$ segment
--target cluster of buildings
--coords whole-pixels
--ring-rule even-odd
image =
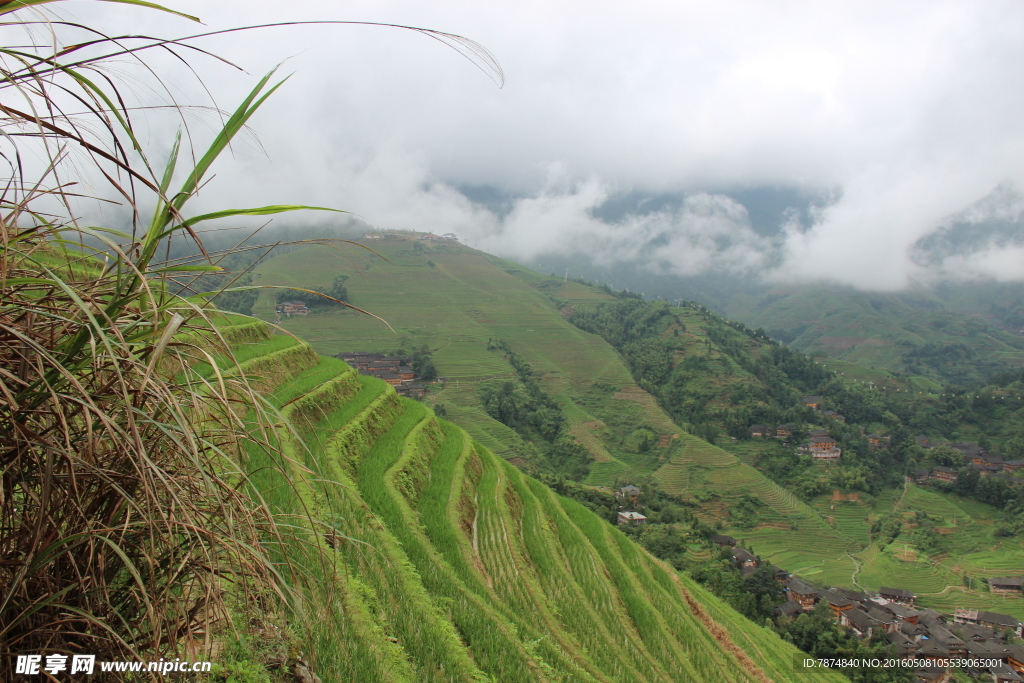
[[[828,462],[838,461],[842,453],[842,449],[838,448],[836,440],[830,436],[828,430],[822,429],[814,429],[809,432],[809,441],[797,447],[798,451],[808,452],[817,460]],[[794,425],[784,424],[773,429],[764,425],[751,425],[751,437],[776,438],[786,440],[791,438],[795,429]]]
[[[912,591],[883,586],[874,594],[838,588],[820,590],[778,568],[776,577],[787,600],[776,609],[777,617],[792,618],[811,611],[821,602],[828,607],[837,623],[861,638],[881,637],[894,647],[896,658],[940,661],[950,659],[979,659],[999,661],[996,667],[967,672],[976,675],[988,672],[995,683],[1024,683],[1024,645],[1008,642],[1008,633],[1024,639],[1024,624],[1011,615],[958,607],[950,618],[935,610],[915,607],[916,596]],[[715,534],[709,539],[720,547],[731,548],[732,560],[743,575],[755,571],[759,564],[758,558],[738,544],[735,538]],[[992,593],[1021,594],[1024,577],[1005,577],[988,580]],[[917,679],[927,683],[949,681],[953,673],[942,666],[924,667],[916,673]]]
[[[380,353],[342,352],[334,356],[344,361],[354,368],[361,374],[373,376],[386,382],[394,387],[399,394],[411,396],[422,396],[427,389],[420,383],[415,382],[417,375],[411,366],[407,364],[405,359]]]
[[[1007,633],[1024,638],[1024,625],[1013,616],[973,609],[957,608],[951,619],[932,609],[914,607],[916,597],[911,591],[883,586],[875,595],[839,588],[818,590],[796,577],[789,577],[783,584],[787,601],[777,608],[777,615],[784,617],[793,617],[812,610],[818,602],[826,604],[838,623],[859,637],[867,638],[873,635],[881,637],[895,648],[895,657],[934,661],[935,665],[916,671],[917,680],[931,683],[951,680],[952,672],[940,664],[949,659],[978,659],[998,662],[996,666],[975,670],[963,669],[973,675],[989,674],[996,683],[1015,683],[1024,681],[1024,645],[1008,642]],[[994,592],[998,585],[1020,593],[1021,577],[989,580]]]
[[[990,452],[977,444],[966,442],[950,443],[939,441],[933,441],[920,435],[915,438],[918,445],[926,449],[942,446],[947,446],[960,451],[963,455],[964,461],[968,466],[984,475],[989,475],[997,477],[1010,477],[1011,473],[1024,469],[1024,459],[1005,460],[997,453]],[[915,479],[920,482],[931,479],[953,483],[957,482],[958,472],[955,468],[939,466],[931,469],[920,469],[915,471]]]

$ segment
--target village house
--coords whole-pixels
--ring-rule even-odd
[[[931,478],[950,483],[955,483],[958,477],[957,472],[955,469],[943,466],[937,466],[933,468]]]
[[[1002,577],[998,578],[993,578],[989,579],[989,586],[992,593],[1021,593],[1022,587],[1024,583],[1024,577]]]
[[[1007,665],[1003,665],[991,671],[993,683],[1018,683],[1023,680],[1019,674]]]
[[[832,590],[824,590],[819,593],[819,600],[827,604],[836,619],[841,619],[842,613],[854,607],[855,602],[843,596],[836,591]]]
[[[775,432],[776,438],[788,438],[791,436],[792,430],[790,425],[784,425],[786,424],[777,426]]]
[[[869,604],[865,610],[868,615],[878,623],[878,627],[888,633],[890,633],[897,630],[898,620],[889,612],[876,605]]]
[[[972,642],[980,643],[992,639],[996,633],[992,629],[974,624],[963,624],[955,623],[951,626],[951,630],[964,640],[968,644]]]
[[[810,439],[810,449],[814,451],[818,450],[822,451],[834,449],[836,445],[836,440],[829,436],[815,436]]]
[[[917,669],[914,673],[916,683],[949,683],[952,679],[952,672],[949,668],[935,666]]]
[[[1022,627],[1020,622],[1012,616],[1003,614],[958,607],[955,609],[954,618],[955,623],[966,624],[975,624],[993,629],[1004,630],[1011,630],[1015,632],[1019,635]]]
[[[869,447],[875,449],[884,447],[888,445],[886,441],[881,436],[876,433],[872,433],[867,436]]]
[[[291,302],[283,302],[278,305],[277,313],[289,316],[294,315],[308,315],[309,310],[306,304],[302,302]]]
[[[878,594],[882,598],[911,608],[916,600],[916,596],[913,592],[902,589],[887,587],[880,587]]]
[[[904,634],[897,630],[887,633],[885,637],[886,641],[895,647],[895,653],[897,657],[907,657],[917,652],[917,647],[915,642]]]
[[[803,581],[795,577],[791,577],[785,585],[786,595],[788,599],[798,603],[805,609],[812,609],[817,599],[818,592]]]
[[[374,373],[374,376],[384,381],[392,386],[397,386],[401,384],[403,380],[400,376],[395,373],[383,371]]]
[[[1011,644],[1006,646],[1007,660],[1007,664],[1020,674],[1024,674],[1024,646],[1017,644]]]
[[[756,557],[751,553],[745,549],[740,547],[735,547],[732,557],[734,561],[742,568],[756,568],[758,564]]]
[[[865,638],[869,638],[872,634],[874,630],[880,626],[878,622],[867,614],[861,607],[857,606],[842,612],[840,619],[840,624],[854,632],[858,637]]]
[[[647,517],[637,512],[629,511],[620,511],[618,514],[617,524],[621,526],[637,526],[645,524],[647,520]]]
[[[735,546],[737,542],[736,538],[724,535],[714,534],[709,537],[711,541],[720,547]]]
[[[788,600],[776,607],[774,611],[777,616],[794,617],[803,611],[803,607],[800,603],[790,600]]]
[[[1006,472],[1014,472],[1019,470],[1024,469],[1024,460],[1018,459],[1003,462],[1004,468]]]
[[[770,436],[770,428],[764,425],[757,424],[750,427],[752,437],[763,437]]]
[[[635,502],[641,492],[639,488],[633,485],[628,485],[621,488],[617,494],[618,497],[624,500],[628,499],[629,500]]]
[[[393,386],[398,387],[405,383],[412,383],[416,378],[416,374],[412,367],[403,364],[403,359],[398,356],[385,355],[381,353],[351,352],[342,352],[334,356],[343,360],[362,374],[376,377],[383,380]],[[407,395],[421,395],[425,392],[420,384],[420,390],[408,391],[402,392]]]
[[[823,400],[822,396],[804,396],[801,400],[804,405],[813,409],[817,409],[819,405]]]
[[[811,449],[812,457],[816,460],[830,462],[836,461],[841,457],[842,449],[835,448],[824,450],[819,450]]]
[[[919,613],[912,608],[897,602],[890,602],[882,607],[889,612],[902,624],[918,624]],[[897,627],[902,630],[901,626]]]

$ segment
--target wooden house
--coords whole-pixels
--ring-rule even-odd
[[[916,596],[913,592],[902,589],[887,587],[880,588],[878,593],[880,597],[886,600],[904,605],[911,608],[916,600]]]
[[[898,602],[890,602],[882,607],[892,614],[899,621],[903,623],[915,624],[918,623],[919,613],[912,608]]]
[[[637,499],[641,492],[639,488],[633,485],[628,485],[621,488],[618,493],[618,497],[634,501]]]
[[[820,396],[805,396],[801,399],[804,406],[812,408],[816,410],[824,399]]]
[[[955,483],[958,477],[957,470],[943,466],[935,466],[932,471],[932,478],[949,483]]]
[[[757,559],[752,553],[741,547],[735,547],[732,557],[735,562],[742,568],[756,568],[758,565]]]
[[[757,424],[750,427],[752,437],[764,437],[771,436],[771,432],[770,428],[764,425]]]
[[[858,637],[867,638],[871,636],[874,630],[880,626],[878,622],[867,614],[864,610],[858,606],[841,613],[840,620],[840,624],[854,632]]]
[[[819,593],[819,601],[827,604],[836,619],[841,619],[842,613],[854,607],[856,603],[833,590],[824,590]]]
[[[737,542],[735,538],[725,535],[713,534],[708,538],[714,543],[720,547],[735,546]]]
[[[1005,647],[1007,658],[1007,664],[1020,674],[1024,674],[1024,645],[1016,644],[1010,644]]]
[[[815,436],[810,439],[810,449],[813,451],[820,450],[822,451],[834,449],[836,446],[836,440],[830,436]]]
[[[812,609],[818,597],[818,592],[803,581],[795,577],[791,577],[786,584],[786,597],[791,600],[800,604],[806,609]]]
[[[1021,593],[1022,587],[1024,583],[1024,577],[1001,577],[999,578],[993,578],[989,579],[989,586],[992,593]]]

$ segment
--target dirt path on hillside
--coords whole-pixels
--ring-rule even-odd
[[[867,592],[866,589],[857,582],[857,574],[861,571],[862,567],[860,563],[853,555],[849,553],[845,556],[851,559],[855,566],[855,568],[851,576],[851,581],[853,585],[865,592]]]
[[[894,513],[898,512],[898,511],[904,500],[909,488],[910,477],[905,476],[904,481],[904,488],[903,492],[900,497],[896,502],[893,509]]]

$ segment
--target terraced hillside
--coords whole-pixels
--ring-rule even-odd
[[[383,382],[358,375],[341,361],[316,355],[305,344],[250,324],[225,328],[248,372],[257,373],[271,403],[279,407],[282,421],[272,427],[283,458],[253,450],[246,463],[255,486],[274,509],[293,516],[302,541],[280,547],[281,560],[289,560],[295,582],[308,596],[308,611],[286,629],[324,681],[792,681],[795,650],[769,630],[754,625],[686,578],[647,554],[625,536],[575,502],[556,495],[497,456],[456,425],[440,420],[422,404],[400,398]],[[838,675],[800,673],[801,681],[842,680]],[[257,661],[264,645],[241,650]]]
[[[257,271],[259,284],[313,287],[328,285],[337,274],[350,274],[347,284],[352,302],[385,318],[397,331],[367,316],[330,309],[284,319],[281,324],[324,355],[356,350],[375,351],[395,349],[404,338],[410,345],[429,344],[439,373],[447,379],[441,391],[426,400],[446,405],[448,417],[488,449],[507,459],[514,459],[521,439],[517,433],[489,416],[479,403],[478,388],[488,382],[515,377],[513,370],[501,353],[488,349],[488,339],[504,339],[538,374],[541,386],[562,405],[573,436],[595,457],[586,484],[609,485],[618,477],[653,475],[668,492],[691,496],[714,494],[703,506],[715,519],[729,524],[729,506],[747,494],[767,503],[755,550],[787,569],[796,570],[810,564],[800,559],[790,564],[783,553],[804,544],[823,553],[814,560],[840,558],[854,549],[849,538],[830,527],[820,515],[735,456],[681,430],[658,405],[651,395],[636,385],[621,356],[598,336],[582,331],[564,318],[570,309],[613,299],[598,289],[545,276],[520,266],[459,245],[424,247],[411,240],[367,240],[382,258],[361,249],[343,254],[324,248],[305,248],[267,260]],[[726,406],[731,385],[749,376],[721,353],[712,352],[712,364],[720,364],[721,402]],[[706,341],[697,313],[689,309],[672,309],[687,320],[686,343],[702,350]],[[647,452],[630,449],[629,435],[640,429],[649,430],[660,437]],[[264,293],[254,310],[266,319],[273,319],[271,293]],[[755,530],[736,531],[743,538]]]

